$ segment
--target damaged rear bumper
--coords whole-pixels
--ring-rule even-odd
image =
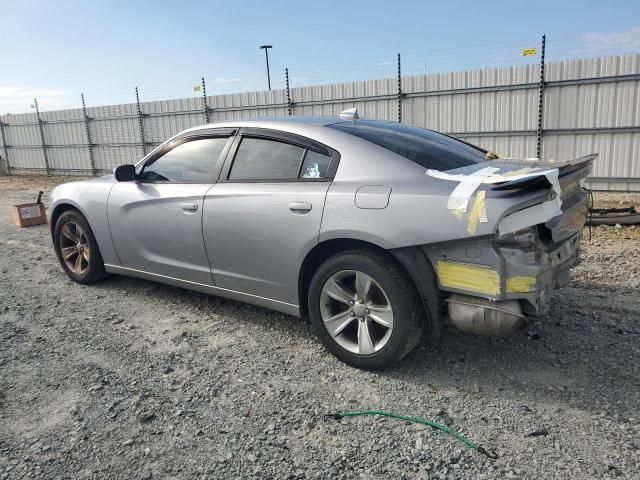
[[[596,155],[590,155],[576,159],[562,162],[542,162],[535,165],[510,161],[501,162],[489,162],[484,166],[466,174],[427,170],[427,175],[458,183],[448,198],[447,207],[456,218],[467,222],[466,230],[471,237],[453,242],[434,244],[421,247],[434,267],[440,291],[450,295],[445,300],[448,304],[449,317],[455,325],[464,330],[487,335],[506,335],[524,323],[527,315],[540,315],[547,312],[551,292],[570,282],[570,269],[578,262],[581,232],[586,220],[589,196],[580,188],[580,182],[588,175]],[[475,200],[470,211],[466,212],[474,194]],[[486,198],[492,202],[490,209]]]
[[[534,227],[499,240],[494,238],[478,239],[452,244],[433,245],[421,247],[434,266],[440,290],[454,294],[448,298],[450,318],[460,329],[488,335],[505,335],[516,329],[526,320],[525,316],[542,315],[549,309],[549,293],[571,282],[570,269],[578,263],[581,232],[577,232],[561,242],[544,241],[540,227]]]

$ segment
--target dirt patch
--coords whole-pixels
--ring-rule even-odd
[[[628,192],[624,193],[620,192],[593,192],[594,200],[594,204],[596,208],[627,208],[633,206],[635,206],[638,211],[640,211],[640,192]]]

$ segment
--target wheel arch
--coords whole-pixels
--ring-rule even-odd
[[[99,250],[104,261],[105,241],[104,243],[103,240],[100,236],[96,234],[94,227],[89,217],[83,209],[76,203],[70,200],[64,200],[56,203],[52,210],[49,221],[50,223],[50,232],[53,242],[55,243],[54,237],[56,224],[61,215],[68,211],[75,210],[82,216],[89,226],[94,237]]]
[[[75,203],[71,202],[59,201],[52,209],[50,218],[51,234],[55,252],[66,274],[74,281],[81,284],[89,284],[106,277],[106,272],[104,266],[104,262],[98,240],[93,231],[86,214]],[[77,223],[80,219],[85,225],[81,225],[85,235],[87,244],[85,248],[90,247],[90,255],[86,257],[87,269],[79,271],[71,270],[69,266],[63,259],[61,249],[61,237],[64,235],[59,235],[57,227],[61,217],[68,213],[73,213],[71,220]],[[79,258],[85,254],[80,251],[78,252]],[[82,237],[78,237],[77,242],[80,243]]]
[[[299,274],[298,283],[298,294],[300,310],[300,315],[304,317],[308,316],[308,291],[313,275],[319,266],[328,258],[340,252],[355,248],[360,248],[374,250],[381,252],[386,252],[385,249],[371,242],[350,238],[333,238],[322,242],[313,247],[307,254],[302,262]]]
[[[429,334],[429,338],[432,343],[438,340],[441,334],[442,317],[444,309],[444,303],[441,292],[439,289],[434,267],[430,260],[424,251],[420,246],[413,246],[389,250],[388,252],[394,256],[410,276],[419,294],[424,311]]]
[[[53,237],[55,226],[58,220],[63,213],[70,210],[76,210],[80,212],[86,220],[88,224],[89,222],[86,215],[78,205],[71,201],[66,200],[58,203],[53,207],[49,220],[50,224],[50,232]]]
[[[393,258],[408,274],[416,287],[422,302],[430,338],[435,340],[439,337],[440,331],[442,304],[435,274],[432,264],[419,246],[407,247],[396,249],[386,249],[372,242],[350,238],[337,238],[321,242],[308,252],[301,265],[298,284],[298,292],[300,311],[302,317],[308,316],[308,291],[314,272],[326,259],[340,252],[355,248],[374,250]]]

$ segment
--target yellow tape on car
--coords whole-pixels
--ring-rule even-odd
[[[518,276],[508,277],[506,281],[506,289],[507,293],[526,293],[531,291],[535,289],[536,281],[536,277]]]
[[[441,260],[436,263],[436,270],[441,286],[463,290],[489,294],[500,294],[500,276],[498,272],[489,267],[449,261]]]
[[[477,228],[478,222],[487,222],[487,216],[485,202],[485,191],[478,191],[475,199],[474,203],[470,212],[468,225],[467,230],[471,236],[475,234]]]
[[[450,210],[455,217],[459,220],[463,219],[464,213],[461,209],[452,209],[454,210]]]
[[[509,171],[502,174],[500,175],[503,177],[510,177],[522,175],[525,175],[533,172],[539,170],[539,168],[537,168],[526,167],[520,169]]]

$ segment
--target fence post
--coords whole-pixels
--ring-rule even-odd
[[[143,115],[140,104],[138,86],[135,87],[136,103],[137,111],[139,127],[139,132],[140,138],[143,154],[145,156],[147,152],[147,147],[145,137],[143,119]]]
[[[290,91],[290,86],[289,79],[288,68],[285,68],[286,86],[287,103],[287,107],[288,115],[292,115],[292,105]]]
[[[97,175],[97,171],[96,171],[94,154],[92,141],[91,139],[89,123],[90,119],[87,113],[84,95],[85,94],[81,93],[82,106],[85,131],[87,143],[90,162],[90,166],[93,177]]]
[[[401,56],[399,52],[397,55],[397,97],[398,107],[398,122],[402,124],[402,98],[403,94],[402,92],[401,71]]]
[[[8,153],[8,147],[7,143],[5,130],[5,126],[4,122],[0,119],[0,135],[2,142],[4,155],[4,159],[7,175],[11,175],[11,170]]]
[[[207,99],[206,90],[205,79],[206,78],[202,77],[202,81],[203,101],[203,110],[206,124],[210,123],[209,110]]]
[[[39,107],[36,99],[34,99],[34,103],[39,127],[39,130],[42,147],[44,160],[45,164],[46,173],[49,177],[51,175],[45,138],[44,129],[44,123],[40,116]]]
[[[543,132],[543,116],[544,98],[545,78],[545,74],[544,70],[545,66],[545,47],[546,35],[543,34],[542,39],[540,68],[539,91],[538,118],[536,141],[536,156],[540,161],[541,157],[541,153]]]

